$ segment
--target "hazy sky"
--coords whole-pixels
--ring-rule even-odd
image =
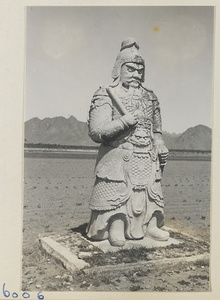
[[[187,128],[201,124],[211,127],[212,95],[213,27],[214,7],[164,7],[160,6],[150,7],[115,7],[31,7],[27,8],[26,73],[25,120],[35,117],[41,118],[60,116],[68,117],[74,115],[78,120],[86,121],[87,113],[92,96],[99,86],[111,83],[111,72],[122,41],[125,37],[134,37],[138,40],[141,52],[146,62],[145,86],[154,91],[160,101],[162,114],[163,130],[177,133],[184,132]]]

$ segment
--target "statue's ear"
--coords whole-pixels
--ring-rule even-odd
[[[120,81],[120,76],[118,76],[118,77],[113,80],[113,81],[109,86],[111,87],[115,87],[119,85]]]

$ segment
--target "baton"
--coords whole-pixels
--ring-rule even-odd
[[[108,94],[112,101],[115,105],[119,112],[122,116],[126,114],[127,112],[125,108],[121,102],[120,98],[118,97],[111,87],[107,87],[109,88],[106,88]]]

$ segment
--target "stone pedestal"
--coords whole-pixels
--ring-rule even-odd
[[[62,263],[65,268],[73,272],[83,269],[85,272],[89,272],[95,269],[100,269],[104,272],[108,270],[127,269],[133,269],[145,266],[153,267],[153,266],[166,264],[170,265],[177,264],[181,262],[209,261],[208,244],[203,241],[198,240],[192,237],[179,233],[170,231],[171,236],[168,241],[156,241],[148,237],[146,237],[140,240],[126,240],[124,247],[117,247],[111,246],[108,240],[97,242],[90,241],[79,232],[74,232],[70,231],[67,233],[62,235],[40,236],[39,240],[43,249],[58,262]],[[133,249],[146,253],[136,262],[132,259]],[[109,256],[114,251],[114,259],[117,259],[117,255],[120,256],[119,263],[109,260]],[[100,257],[104,263],[100,265],[96,265],[95,261],[96,257],[100,260]],[[93,257],[91,264],[88,258]],[[177,246],[182,243],[181,247]]]

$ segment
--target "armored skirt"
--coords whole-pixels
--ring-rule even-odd
[[[101,142],[96,164],[95,172],[96,178],[91,198],[90,207],[92,211],[90,221],[87,228],[87,236],[92,239],[107,239],[110,220],[116,216],[120,216],[125,224],[125,237],[129,239],[138,239],[143,237],[146,232],[147,224],[154,215],[157,219],[157,227],[163,226],[163,199],[161,187],[161,172],[157,150],[153,145],[153,137],[154,133],[161,133],[161,127],[159,103],[155,95],[151,92],[140,88],[135,94],[129,95],[121,88],[116,91],[126,109],[130,112],[140,111],[140,118],[138,124],[132,128],[125,128],[118,121],[120,117],[119,113],[106,92],[105,88],[100,88],[93,97],[89,118],[89,130],[91,138],[97,142]]]

